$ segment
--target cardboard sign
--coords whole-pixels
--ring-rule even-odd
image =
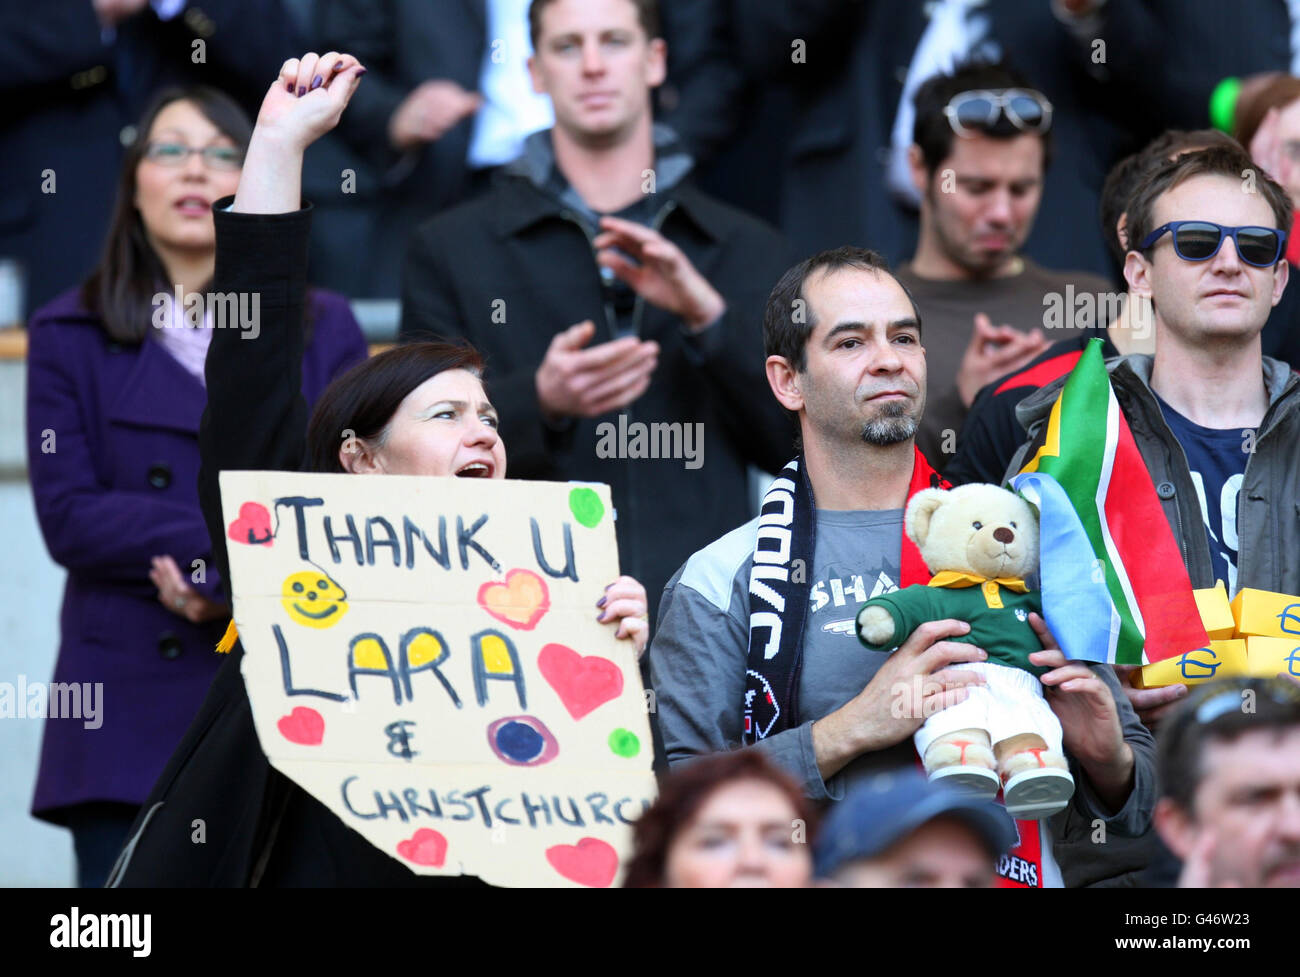
[[[1202,621],[1211,640],[1226,640],[1236,636],[1236,623],[1224,584],[1220,580],[1214,587],[1193,590],[1193,595]]]
[[[418,874],[472,874],[498,885],[609,887],[620,878],[634,822],[655,796],[647,705],[631,641],[615,639],[615,627],[597,622],[597,601],[619,572],[608,486],[405,476],[367,477],[276,472],[223,472],[220,477],[228,537],[235,619],[244,648],[243,671],[260,743],[270,762],[381,850]]]
[[[1245,675],[1248,671],[1246,641],[1239,639],[1212,640],[1208,646],[1192,650],[1181,655],[1144,666],[1133,675],[1133,685],[1138,688],[1152,688],[1176,684],[1196,685],[1234,676]]]
[[[1284,673],[1300,679],[1300,597],[1244,588],[1229,604],[1223,584],[1215,587],[1194,591],[1203,622],[1211,637],[1231,633],[1236,637],[1210,641],[1209,645],[1168,660],[1145,666],[1134,675],[1133,683],[1136,688],[1151,688],[1179,683],[1190,685],[1236,676],[1274,677]]]
[[[1243,640],[1247,650],[1248,664],[1248,672],[1251,676],[1270,678],[1283,674],[1300,679],[1300,640],[1294,637],[1286,638],[1251,636]]]
[[[1237,637],[1257,636],[1285,638],[1293,637],[1300,638],[1300,598],[1284,594],[1247,588],[1240,591],[1230,605],[1237,625],[1236,632]]]

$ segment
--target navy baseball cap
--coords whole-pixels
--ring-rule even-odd
[[[843,800],[835,804],[823,824],[813,851],[817,875],[825,878],[846,862],[877,856],[920,826],[941,815],[956,818],[968,826],[984,843],[995,859],[1016,844],[1017,832],[1008,814],[1001,808],[950,788],[931,783],[919,768],[901,768],[878,774],[852,788]]]

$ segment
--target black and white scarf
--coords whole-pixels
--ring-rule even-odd
[[[815,501],[802,454],[788,464],[768,489],[761,506],[755,554],[749,581],[750,628],[746,672],[742,741],[747,746],[799,724],[798,690],[802,661],[802,643],[808,608],[808,589],[815,547]],[[901,586],[927,582],[931,577],[916,545],[903,533],[900,558]],[[916,448],[908,498],[925,488],[951,488]]]

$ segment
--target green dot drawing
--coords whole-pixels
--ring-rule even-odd
[[[624,728],[617,728],[610,734],[608,742],[611,749],[617,756],[632,757],[638,754],[640,750],[640,743],[638,737],[630,731]]]
[[[589,528],[593,528],[599,524],[605,513],[604,506],[599,496],[593,489],[584,487],[571,490],[569,497],[569,508],[579,523]]]

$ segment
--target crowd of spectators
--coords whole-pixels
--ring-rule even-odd
[[[1141,689],[1131,668],[1066,661],[1048,634],[1038,662],[1078,788],[1067,810],[1027,828],[998,808],[924,781],[911,742],[923,712],[961,701],[982,655],[953,622],[918,627],[891,656],[864,654],[850,621],[869,596],[924,580],[903,538],[903,506],[919,488],[1002,480],[1020,469],[1070,370],[1095,338],[1193,584],[1300,594],[1300,286],[1287,280],[1300,251],[1300,7],[1200,0],[416,0],[1,0],[0,44],[7,57],[0,166],[0,316],[26,328],[28,468],[48,551],[67,570],[56,681],[99,682],[139,708],[109,736],[47,722],[32,814],[72,830],[82,885],[103,885],[128,835],[140,853],[126,885],[164,871],[139,815],[201,781],[195,771],[261,767],[236,667],[208,655],[230,613],[220,521],[207,497],[218,467],[454,475],[470,464],[510,477],[609,483],[624,573],[602,618],[636,643],[660,708],[652,718],[661,796],[638,823],[627,886],[1300,885],[1300,719],[1294,682],[1284,677]],[[258,350],[265,389],[230,372],[234,347],[187,298],[216,289],[217,253],[244,254],[240,280],[251,293],[279,260],[257,252],[271,240],[310,259],[283,272],[297,294]],[[796,477],[794,540],[808,572],[782,592],[782,619],[765,651],[753,597],[763,537],[750,483],[756,471]],[[165,877],[190,882],[352,884],[393,867],[306,869],[306,855],[270,848],[258,821],[236,860]],[[484,407],[443,456],[397,425],[400,406],[432,384],[453,384]],[[609,420],[698,430],[698,458],[610,456],[595,445]],[[269,771],[252,807],[336,830]],[[201,419],[220,397],[227,425],[244,409],[259,438]],[[889,697],[913,682],[932,698],[899,715]],[[375,300],[391,311],[363,335],[362,311]],[[272,162],[266,147],[289,131],[295,153]],[[262,239],[240,217],[274,214]],[[367,338],[395,345],[367,363]],[[339,431],[361,432],[340,455]]]

